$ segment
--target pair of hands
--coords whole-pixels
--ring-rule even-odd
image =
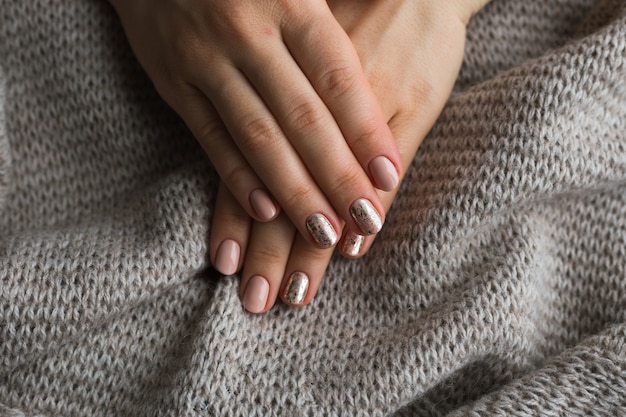
[[[120,17],[135,53],[163,98],[181,115],[208,155],[222,179],[215,210],[210,241],[212,262],[221,273],[231,274],[243,268],[241,276],[241,295],[245,308],[255,313],[269,310],[280,293],[284,301],[293,305],[308,304],[316,293],[336,243],[343,255],[355,258],[367,252],[384,221],[406,167],[410,165],[419,144],[437,118],[450,93],[462,62],[466,22],[487,0],[311,0],[165,0],[154,5],[150,0],[123,1],[110,0]]]

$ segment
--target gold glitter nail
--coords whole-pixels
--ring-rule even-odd
[[[315,213],[307,218],[306,223],[307,228],[314,239],[321,248],[329,248],[335,245],[338,239],[337,234],[335,230],[327,218],[323,215],[319,213]]]
[[[296,272],[291,275],[288,283],[285,289],[284,294],[284,299],[287,303],[292,304],[300,304],[303,302],[307,292],[309,284],[309,279],[307,275],[301,272]]]
[[[353,232],[349,230],[346,235],[342,246],[341,251],[344,255],[351,257],[357,257],[359,254],[363,246],[365,238],[363,236]]]
[[[350,209],[351,214],[356,223],[365,234],[370,235],[378,233],[382,227],[382,219],[380,215],[368,199],[359,199],[353,203]]]

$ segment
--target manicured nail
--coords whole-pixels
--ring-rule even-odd
[[[256,275],[249,280],[243,299],[243,305],[245,309],[252,313],[261,313],[265,308],[269,292],[269,284],[267,280],[261,276]]]
[[[359,199],[352,204],[350,211],[353,218],[362,231],[367,235],[377,234],[382,229],[382,219],[380,215],[368,199]]]
[[[390,191],[396,188],[399,182],[399,177],[395,166],[389,159],[383,156],[379,156],[370,161],[369,168],[372,176],[375,182],[376,187],[384,191]]]
[[[237,271],[239,263],[240,247],[235,241],[228,239],[222,242],[219,247],[217,253],[215,267],[219,272],[225,275],[232,275]]]
[[[341,252],[345,255],[351,257],[357,257],[360,253],[363,246],[365,240],[364,236],[360,235],[350,230],[346,234],[341,248]]]
[[[309,280],[307,275],[301,272],[296,272],[291,275],[287,285],[284,292],[284,299],[287,303],[292,304],[300,304],[303,302],[307,292],[309,284]]]
[[[337,234],[335,230],[327,218],[323,214],[317,213],[307,217],[306,224],[307,228],[313,238],[321,248],[329,248],[335,245],[338,239]]]
[[[259,217],[264,220],[269,220],[275,217],[278,211],[274,203],[271,198],[264,190],[260,189],[256,189],[250,193],[249,200],[251,205]]]

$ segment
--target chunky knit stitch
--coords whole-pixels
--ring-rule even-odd
[[[237,296],[237,277],[217,277],[208,266],[208,237],[217,178],[201,149],[176,115],[161,101],[130,51],[114,12],[104,0],[0,0],[0,415],[9,416],[540,416],[626,416],[626,6],[622,0],[494,0],[469,23],[464,64],[451,99],[415,158],[385,225],[369,255],[357,262],[334,257],[316,300],[308,308],[294,309],[279,305],[262,317],[245,313]]]

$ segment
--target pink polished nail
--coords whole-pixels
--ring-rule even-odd
[[[240,246],[234,241],[228,238],[221,243],[218,249],[216,258],[215,267],[219,272],[225,275],[232,275],[237,271],[239,263],[240,251]]]
[[[376,187],[384,191],[390,191],[396,188],[399,182],[399,177],[395,166],[389,159],[383,156],[379,156],[370,161],[369,168],[372,176],[376,184]]]
[[[264,190],[260,189],[256,189],[250,193],[249,200],[251,205],[259,217],[264,220],[269,220],[275,217],[278,211],[274,203],[271,198]]]
[[[245,309],[252,313],[261,313],[265,308],[267,302],[269,291],[269,282],[263,277],[258,275],[253,277],[249,280],[243,299],[243,305]]]

